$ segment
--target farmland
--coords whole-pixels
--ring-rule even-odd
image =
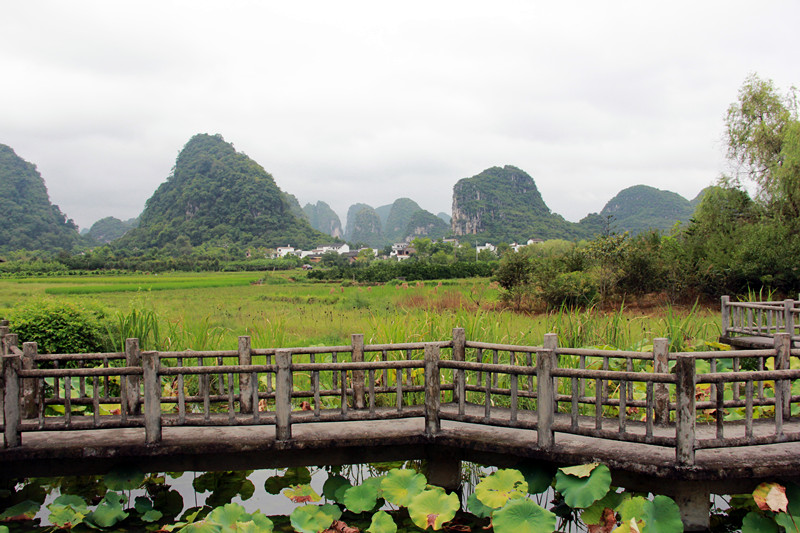
[[[0,281],[0,313],[13,318],[14,308],[27,301],[44,299],[103,309],[111,324],[134,324],[130,331],[147,331],[149,347],[161,349],[235,349],[239,335],[251,335],[255,347],[278,347],[349,344],[351,333],[364,333],[366,343],[441,340],[449,337],[453,327],[464,327],[468,339],[517,344],[541,344],[544,333],[557,332],[562,346],[606,346],[621,349],[647,349],[654,337],[670,337],[674,349],[689,349],[705,346],[704,341],[715,341],[719,333],[718,310],[693,307],[656,307],[633,311],[621,303],[613,310],[585,309],[564,309],[533,315],[510,312],[499,304],[499,288],[486,277],[452,281],[410,282],[394,281],[386,284],[362,286],[348,282],[326,283],[308,281],[301,270],[285,272],[214,273],[114,276],[75,276],[4,279]]]

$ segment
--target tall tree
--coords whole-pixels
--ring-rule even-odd
[[[737,175],[732,177],[739,184],[743,179],[754,182],[758,188],[757,198],[769,209],[770,213],[779,216],[797,216],[800,210],[800,126],[798,119],[796,89],[792,88],[783,96],[770,80],[763,80],[752,74],[745,81],[739,92],[738,100],[730,106],[727,113],[725,134],[729,159],[737,164]]]

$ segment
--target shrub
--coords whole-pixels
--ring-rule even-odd
[[[95,306],[81,307],[75,304],[58,302],[51,300],[35,300],[13,310],[9,318],[11,332],[18,334],[20,345],[24,342],[37,342],[39,353],[82,353],[103,351],[109,347],[106,324],[107,314],[102,308]]]
[[[550,308],[564,306],[571,307],[592,305],[597,296],[598,288],[596,282],[588,272],[576,272],[559,273],[550,283],[545,285],[542,289],[542,298]]]

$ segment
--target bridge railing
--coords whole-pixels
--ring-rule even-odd
[[[800,300],[787,299],[782,301],[740,302],[731,301],[730,296],[721,296],[722,330],[722,337],[727,338],[742,336],[770,337],[777,333],[789,333],[794,341],[800,341]]]
[[[655,339],[651,353],[559,347],[556,334],[545,335],[543,346],[520,346],[466,341],[463,329],[455,328],[452,339],[438,342],[364,345],[363,335],[353,335],[349,346],[253,349],[249,337],[240,337],[237,351],[167,352],[140,351],[137,339],[128,339],[124,353],[38,355],[36,343],[25,343],[20,351],[16,336],[0,328],[3,354],[4,416],[2,427],[6,447],[19,446],[24,432],[144,426],[146,443],[159,443],[164,426],[274,425],[277,440],[292,439],[292,426],[301,423],[424,417],[427,435],[439,433],[443,420],[535,430],[538,447],[548,449],[555,445],[557,434],[572,434],[674,447],[678,464],[691,465],[698,449],[800,440],[800,432],[787,430],[792,411],[800,402],[800,395],[792,395],[792,384],[800,378],[800,371],[791,369],[791,357],[800,357],[800,350],[792,350],[788,334],[776,334],[773,350],[668,353],[668,339]]]

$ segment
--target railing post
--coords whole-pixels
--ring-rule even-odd
[[[551,449],[554,444],[554,432],[552,428],[554,420],[556,403],[555,399],[556,391],[555,381],[552,375],[552,371],[557,365],[557,356],[555,352],[558,345],[558,335],[550,333],[544,335],[544,350],[537,354],[536,370],[537,378],[537,409],[538,421],[537,428],[538,448],[546,450]]]
[[[452,357],[454,361],[465,361],[466,358],[465,349],[466,340],[464,328],[454,328],[452,332],[453,334],[453,340]],[[466,380],[464,369],[454,369],[454,381],[453,402],[459,406],[465,394]]]
[[[790,299],[786,299],[784,302],[784,325],[785,327],[784,332],[789,334],[791,337],[794,333],[793,315],[792,311],[794,307],[794,300]]]
[[[775,359],[775,370],[790,370],[791,333],[779,333],[774,335],[774,347],[776,352]],[[783,416],[783,420],[788,421],[791,416],[791,384],[789,380],[780,380],[776,382],[776,388],[780,388],[781,394],[780,393],[781,409]],[[779,406],[777,404],[774,409],[778,410]]]
[[[656,424],[665,425],[669,424],[669,392],[666,383],[656,383],[654,386],[654,399],[655,403],[654,414],[654,420]],[[669,340],[666,338],[657,338],[653,340],[654,373],[669,373]]]
[[[275,355],[277,368],[276,387],[275,393],[276,411],[276,439],[280,441],[285,441],[290,440],[292,436],[291,427],[291,396],[293,388],[293,379],[291,367],[291,352],[287,350],[277,350]]]
[[[21,446],[21,436],[19,431],[20,417],[20,385],[18,372],[21,368],[21,360],[20,356],[12,355],[5,357],[4,376],[5,385],[3,406],[4,410],[4,447],[8,448]]]
[[[729,305],[730,301],[730,296],[724,294],[721,298],[721,316],[722,336],[727,338],[730,327],[730,309]]]
[[[679,466],[692,466],[695,461],[695,422],[696,418],[695,409],[695,360],[687,356],[678,356],[676,365],[677,391],[676,422],[676,460]]]
[[[21,389],[20,412],[22,419],[30,419],[38,417],[39,406],[41,401],[40,394],[40,384],[38,378],[24,378],[21,383],[22,391]],[[23,353],[20,367],[24,370],[33,370],[35,367],[35,360],[38,349],[37,342],[25,342],[23,345]]]
[[[354,396],[353,405],[355,409],[364,409],[366,404],[365,402],[364,369],[360,370],[353,370],[351,375],[353,392]],[[352,362],[364,363],[364,338],[363,334],[351,334],[352,358]]]
[[[242,372],[238,374],[239,378],[239,404],[241,413],[252,414],[254,409],[253,402],[253,382],[251,373],[247,372]],[[251,336],[238,336],[238,365],[245,366],[250,366],[252,363],[251,340]]]
[[[441,427],[439,414],[440,402],[440,380],[439,365],[440,349],[438,345],[431,343],[426,343],[424,348],[425,366],[425,432],[426,436],[431,437],[435,435],[439,432]]]
[[[5,341],[6,337],[9,333],[8,321],[4,320],[0,322],[0,355],[6,355],[8,352]]]
[[[129,375],[125,377],[126,391],[127,413],[131,415],[137,415],[141,414],[141,389],[140,385],[141,379],[138,375]],[[127,338],[125,344],[125,355],[127,368],[138,368],[142,366],[142,357],[138,338]]]
[[[161,413],[161,387],[159,371],[160,369],[160,359],[157,352],[145,352],[141,354],[144,384],[144,410],[146,443],[151,444],[160,443],[162,436]]]

